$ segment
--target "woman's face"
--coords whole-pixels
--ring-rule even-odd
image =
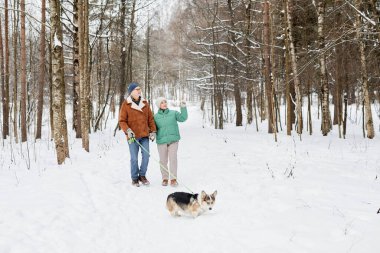
[[[160,109],[164,110],[167,109],[167,101],[165,100],[163,100],[160,105]]]

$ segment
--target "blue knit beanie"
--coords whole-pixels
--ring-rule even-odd
[[[129,84],[128,89],[128,94],[131,94],[132,91],[138,87],[139,87],[139,84],[135,82],[133,82]]]

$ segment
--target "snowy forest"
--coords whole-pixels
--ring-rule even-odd
[[[89,152],[89,134],[105,127],[110,114],[115,115],[124,99],[127,85],[133,81],[140,83],[148,100],[167,93],[172,99],[185,99],[199,102],[202,109],[208,108],[205,118],[218,129],[223,129],[225,122],[233,122],[238,126],[253,124],[258,130],[258,122],[267,121],[268,128],[267,132],[275,135],[280,131],[286,131],[287,135],[312,133],[327,136],[332,128],[338,128],[340,138],[345,138],[348,118],[354,118],[347,108],[355,104],[356,115],[360,113],[364,136],[371,139],[375,137],[375,126],[372,117],[379,117],[380,85],[380,22],[380,1],[310,1],[171,1],[159,3],[170,10],[170,18],[164,19],[156,8],[158,1],[53,1],[37,3],[32,2],[3,0],[1,6],[1,50],[2,138],[18,142],[41,138],[42,119],[44,114],[49,115],[50,135],[55,141],[61,163],[69,154],[67,148],[67,129],[74,129],[77,138],[82,138],[83,148]],[[317,102],[319,125],[313,125],[312,104]],[[72,124],[67,124],[67,117],[73,117]],[[281,118],[285,119],[285,126],[281,125]],[[66,107],[73,108],[66,113]]]
[[[171,245],[162,242],[169,240],[176,248],[185,247],[184,252],[334,252],[378,252],[379,219],[380,161],[380,0],[40,0],[0,0],[0,215],[0,252],[162,252]],[[128,96],[128,87],[131,82],[138,82],[154,116],[161,109],[154,105],[158,97],[166,98],[171,109],[186,101],[190,120],[180,124],[181,138],[179,152],[179,189],[192,185],[199,192],[205,186],[210,193],[218,187],[219,210],[193,220],[169,219],[163,204],[170,187],[164,190],[154,184],[138,193],[130,189],[128,143],[118,121],[120,108]],[[155,143],[151,143],[150,178],[160,180]],[[142,234],[136,235],[131,227],[145,226],[136,231],[155,238],[144,250],[137,246],[146,239]],[[123,218],[125,213],[129,217],[137,216],[141,222]],[[254,234],[258,245],[248,243],[253,239],[247,234]],[[148,218],[144,217],[139,206],[147,210]],[[182,234],[188,237],[192,243],[177,237]],[[239,191],[248,203],[235,196]]]

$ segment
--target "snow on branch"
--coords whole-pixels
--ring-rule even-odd
[[[105,35],[89,33],[90,36],[98,38],[109,38],[112,36],[109,34]]]
[[[203,81],[207,79],[213,78],[213,75],[209,75],[207,76],[196,78],[189,78],[185,80],[187,81]]]
[[[373,25],[375,26],[376,24],[376,22],[367,17],[364,13],[359,10],[349,2],[346,0],[346,3],[349,5],[361,15],[362,17]]]
[[[189,50],[188,48],[187,51],[190,51],[188,52],[194,55],[198,55],[208,58],[214,57],[214,56],[218,58],[223,59],[230,63],[231,65],[233,62],[231,60],[226,57],[222,55],[218,54],[205,53],[197,51],[197,52]]]
[[[204,84],[200,84],[196,85],[196,87],[203,90],[207,90],[211,91],[214,90],[214,83],[202,83]],[[235,90],[231,87],[233,87],[233,84],[229,83],[225,83],[223,82],[218,84],[221,86],[222,86],[224,91],[228,91],[232,92]]]

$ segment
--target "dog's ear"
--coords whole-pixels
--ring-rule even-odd
[[[217,190],[216,189],[212,195],[213,198],[215,198],[217,194]]]
[[[203,190],[202,189],[201,195],[201,199],[204,199],[206,196],[207,195],[205,191]]]

